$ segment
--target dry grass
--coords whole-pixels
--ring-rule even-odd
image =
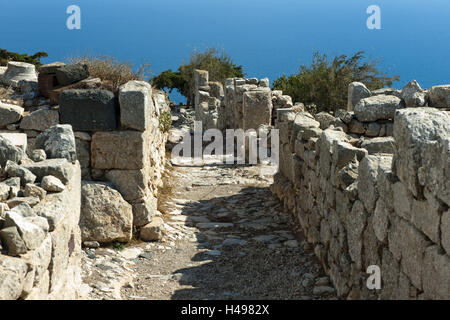
[[[0,86],[0,102],[22,106],[23,104],[23,100],[21,99],[14,99],[13,100],[12,95],[14,95],[14,90],[10,87],[4,87]]]
[[[121,62],[112,57],[104,56],[86,56],[80,57],[73,57],[68,59],[69,64],[82,63],[88,65],[90,76],[98,78],[110,84],[112,91],[118,91],[120,86],[132,80],[147,80],[151,74],[150,65],[148,64],[141,65],[136,71],[133,70],[133,66],[129,63],[125,62]]]

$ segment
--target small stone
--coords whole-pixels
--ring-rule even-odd
[[[155,216],[152,222],[148,224],[141,228],[140,233],[140,239],[144,241],[157,241],[162,239],[163,237],[163,228],[164,222],[162,218],[158,217]]]
[[[25,185],[24,196],[27,197],[37,197],[41,200],[46,196],[47,192],[42,188],[34,184],[29,183]]]
[[[297,240],[289,240],[285,242],[284,241],[284,245],[290,248],[297,248],[299,245]]]
[[[66,188],[64,184],[59,179],[55,177],[50,175],[51,176],[45,176],[42,180],[41,184],[43,189],[50,192],[62,192]]]
[[[96,241],[84,241],[83,243],[84,247],[89,248],[98,248],[100,247],[100,243]]]
[[[35,149],[37,150],[33,150],[31,155],[31,159],[36,162],[40,162],[46,160],[47,157],[45,151],[42,149]]]
[[[322,295],[331,294],[335,293],[335,289],[331,287],[327,286],[316,286],[315,288],[314,286],[313,293],[315,295]]]

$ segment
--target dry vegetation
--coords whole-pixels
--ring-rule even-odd
[[[88,65],[90,75],[93,77],[99,78],[104,81],[110,83],[112,91],[117,91],[120,86],[132,80],[148,80],[151,74],[150,65],[146,64],[140,66],[134,71],[131,63],[119,61],[112,57],[104,56],[86,56],[80,57],[73,57],[68,59],[69,64],[78,63],[83,63]]]
[[[14,90],[10,87],[4,87],[0,86],[0,102],[17,105],[21,106],[23,105],[23,101],[22,99],[12,98],[13,93],[14,95]]]

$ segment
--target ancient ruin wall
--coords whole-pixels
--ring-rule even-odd
[[[325,113],[318,114],[314,117],[305,112],[296,113],[291,109],[279,109],[276,126],[280,131],[280,168],[271,189],[283,202],[286,209],[297,218],[309,243],[313,244],[315,254],[319,258],[341,297],[352,299],[370,298],[393,299],[450,299],[450,293],[450,183],[450,116],[447,110],[450,106],[450,86],[437,86],[426,92],[422,90],[408,90],[416,82],[412,82],[401,92],[393,89],[358,96],[349,89],[349,111],[340,110],[335,117]],[[380,266],[382,283],[381,290],[369,290],[366,283],[368,266]],[[386,128],[392,124],[393,129],[391,134]]]

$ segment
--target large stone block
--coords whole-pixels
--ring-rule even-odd
[[[270,125],[272,117],[272,107],[273,109],[271,91],[250,91],[244,93],[243,108],[243,130],[253,129],[257,130],[260,125]]]
[[[450,117],[446,112],[442,112],[432,108],[409,108],[411,109],[400,110],[395,114],[394,129],[394,136],[397,147],[394,154],[394,172],[413,194],[416,198],[421,197],[422,191],[421,185],[428,187],[433,194],[449,205],[450,203],[450,138],[447,136],[450,131]]]
[[[23,285],[26,274],[28,269],[26,264],[23,260],[3,255],[0,255],[0,300],[15,300],[19,298],[22,292]]]
[[[5,127],[10,124],[12,124],[18,122],[21,118],[23,114],[24,110],[22,107],[14,105],[7,104],[0,102],[0,128]]]
[[[426,94],[422,88],[420,86],[416,80],[414,80],[405,85],[401,92],[401,96],[402,98],[405,102],[407,108],[421,107],[425,106],[427,101],[426,98]]]
[[[422,279],[424,295],[424,299],[429,299],[450,300],[450,256],[441,253],[438,246],[433,246],[426,249],[423,264],[423,268]]]
[[[33,112],[25,116],[22,120],[20,124],[20,128],[24,130],[29,130],[44,131],[49,128],[58,124],[59,122],[59,112],[56,110],[52,110],[44,108]]]
[[[379,137],[375,138],[369,139],[364,139],[363,143],[361,144],[361,148],[367,149],[366,150],[370,153],[368,154],[385,153],[393,154],[395,149],[395,141],[393,137]]]
[[[441,221],[441,239],[442,245],[445,250],[450,257],[450,209],[443,213]]]
[[[450,108],[450,85],[441,85],[439,86],[435,86],[431,88],[428,92],[429,103],[430,107],[437,108]]]
[[[37,83],[37,76],[35,68],[33,64],[22,62],[10,61],[7,66],[7,70],[0,79],[5,85],[14,87],[15,88],[19,87],[20,81],[26,81],[33,82]]]
[[[25,154],[24,150],[21,148],[14,145],[10,140],[11,139],[6,138],[1,135],[0,136],[0,166],[5,166],[8,160],[18,163],[21,161]]]
[[[371,92],[370,91],[363,83],[359,82],[353,82],[349,84],[348,89],[348,101],[347,110],[349,111],[353,111],[354,107],[361,99],[367,98],[371,96]]]
[[[37,136],[35,143],[35,148],[45,150],[46,154],[49,159],[54,158],[64,158],[73,163],[77,160],[76,146],[74,134],[70,125],[55,125]]]
[[[88,65],[79,63],[78,64],[74,64],[60,67],[55,70],[56,75],[59,85],[66,86],[85,79],[89,77]]]
[[[101,243],[109,243],[115,241],[127,242],[131,240],[132,234],[133,217],[132,206],[123,199],[119,192],[113,189],[106,184],[101,183],[85,182],[82,184],[81,199],[81,210],[80,225],[83,241],[97,241]]]
[[[105,177],[121,194],[125,200],[129,201],[135,201],[144,198],[149,192],[148,186],[149,182],[149,175],[148,168],[144,168],[139,170],[111,170],[105,173]]]
[[[374,121],[381,120],[393,119],[397,109],[405,108],[401,99],[394,96],[378,95],[367,98],[361,100],[355,107],[354,111],[357,119],[362,122],[370,122]]]
[[[413,285],[420,290],[422,289],[422,278],[424,270],[424,257],[426,248],[430,246],[432,243],[426,239],[426,237],[412,225],[406,221],[400,218],[393,218],[391,221],[391,228],[388,237],[389,250],[390,250],[397,261],[400,261],[401,269],[410,279]]]
[[[387,169],[391,167],[392,161],[392,157],[388,155],[368,155],[360,162],[358,170],[359,173],[358,178],[358,191],[359,197],[363,203],[368,212],[373,213],[375,206],[377,200],[379,196],[379,192],[376,184],[378,175],[379,167],[381,166]]]
[[[141,131],[145,131],[150,125],[151,116],[155,113],[152,96],[152,87],[147,82],[141,81],[130,81],[120,87],[119,92],[120,116],[120,122],[123,127]]]
[[[71,124],[74,130],[79,131],[89,131],[114,130],[117,126],[117,102],[113,93],[107,90],[95,89],[82,90],[80,89],[72,89],[63,91],[60,98],[60,117],[61,123],[67,124]]]
[[[149,147],[145,140],[147,136],[145,133],[136,131],[115,131],[111,132],[97,132],[92,136],[91,149],[91,164],[94,169],[114,169],[137,170],[144,168],[147,163],[148,163]]]

